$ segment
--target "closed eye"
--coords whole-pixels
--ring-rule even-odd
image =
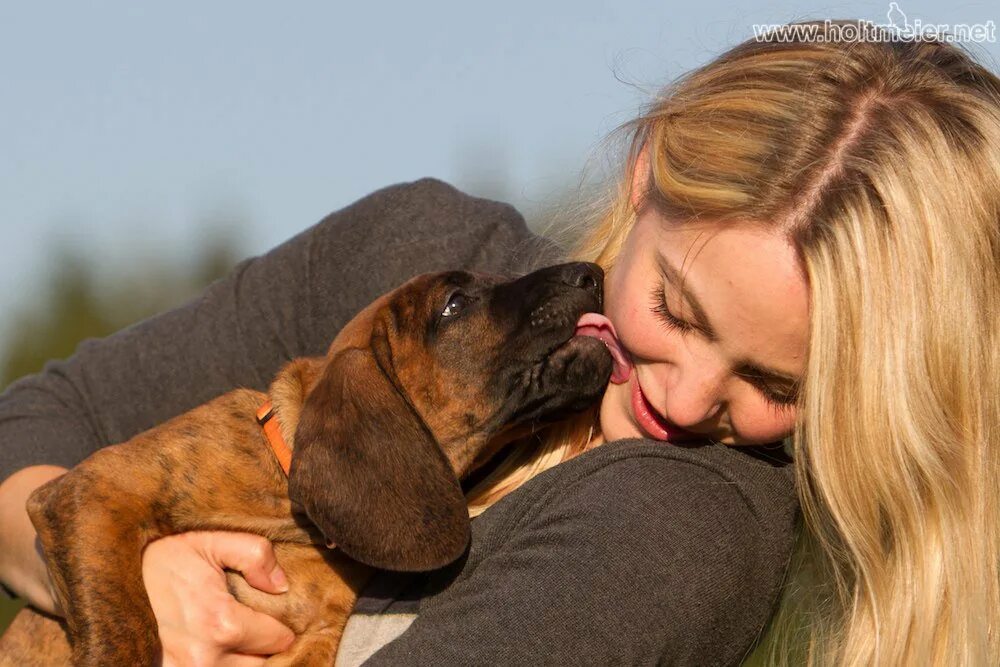
[[[698,331],[698,327],[673,315],[670,310],[665,300],[664,294],[659,285],[654,285],[650,294],[651,302],[651,309],[661,322],[667,329],[677,331],[683,334]]]
[[[772,406],[783,409],[789,408],[795,405],[798,400],[799,388],[797,383],[792,383],[786,388],[777,388],[773,380],[767,376],[751,370],[735,370],[734,374],[747,380],[765,399]]]

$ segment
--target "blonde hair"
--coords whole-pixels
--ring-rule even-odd
[[[678,224],[697,219],[770,225],[794,241],[808,278],[810,298],[809,350],[792,442],[804,520],[802,550],[773,632],[805,641],[796,660],[817,664],[1000,664],[1000,216],[1000,81],[956,45],[929,40],[846,42],[813,21],[824,41],[749,40],[672,83],[628,129],[632,138],[624,170],[602,215],[570,253],[610,268],[635,218],[628,194],[638,154],[648,147],[650,186],[642,201]],[[537,473],[584,450],[597,419],[596,407],[542,434],[469,495],[477,512]],[[773,658],[789,660],[790,645],[779,643]],[[795,611],[803,599],[809,614]]]

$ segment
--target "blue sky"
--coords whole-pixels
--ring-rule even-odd
[[[889,2],[703,2],[561,0],[556,2],[294,3],[256,2],[88,3],[10,2],[0,9],[0,229],[4,238],[0,259],[0,314],[30,302],[52,264],[54,243],[70,246],[100,265],[108,281],[143,258],[167,258],[184,263],[215,222],[239,219],[243,255],[264,251],[334,210],[381,186],[430,174],[473,192],[500,193],[528,214],[578,176],[587,159],[601,159],[599,143],[613,127],[632,116],[649,92],[752,35],[751,25],[815,18],[865,18],[884,23]],[[908,16],[935,23],[1000,21],[996,2],[939,3],[898,1]],[[995,72],[1000,53],[997,42],[977,46]]]

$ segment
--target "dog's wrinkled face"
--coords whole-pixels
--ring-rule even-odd
[[[296,434],[288,492],[329,539],[360,561],[387,569],[415,570],[439,567],[460,556],[469,535],[468,515],[458,479],[479,463],[503,433],[526,422],[556,419],[597,401],[609,381],[613,364],[609,351],[596,338],[574,335],[581,314],[601,310],[603,273],[596,264],[574,263],[545,268],[515,280],[461,271],[419,275],[371,304],[346,325],[330,347],[323,373],[304,403]]]
[[[402,391],[425,423],[460,477],[466,473],[484,445],[505,430],[529,421],[550,421],[587,406],[597,399],[607,385],[612,366],[610,354],[598,339],[574,336],[577,321],[583,313],[601,311],[603,271],[595,265],[578,263],[547,268],[509,282],[497,277],[463,272],[424,275],[415,280],[383,309],[381,325],[373,329],[373,347],[384,345]]]

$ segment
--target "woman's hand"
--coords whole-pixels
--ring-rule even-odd
[[[251,586],[263,591],[276,594],[287,591],[287,580],[276,560],[272,545],[266,538],[251,534],[227,532],[188,532],[160,539],[149,545],[143,553],[143,575],[146,588],[158,625],[163,652],[163,667],[178,665],[222,665],[226,666],[263,665],[266,656],[287,650],[295,639],[293,631],[273,617],[255,611],[237,601],[227,590],[225,568],[240,571]]]

